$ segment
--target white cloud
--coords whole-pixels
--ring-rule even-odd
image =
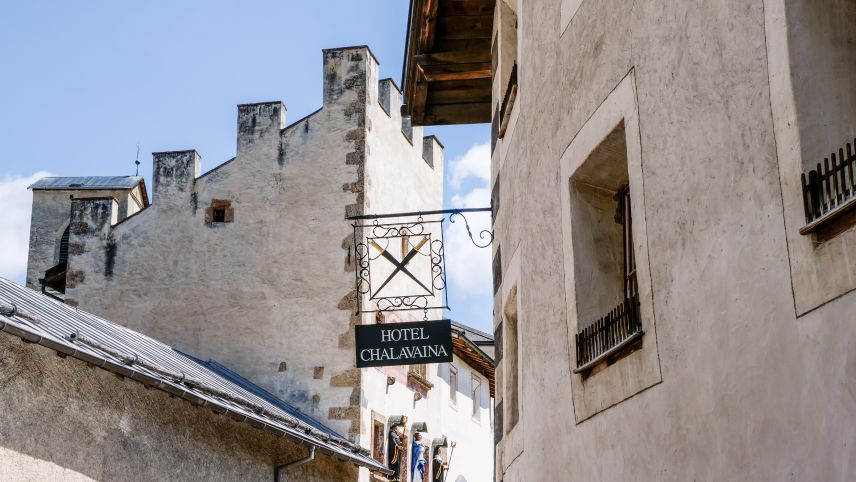
[[[490,180],[491,155],[489,142],[473,145],[465,154],[453,160],[450,166],[450,173],[449,186],[453,189],[459,189],[464,181],[470,178],[474,178],[486,183]]]
[[[464,221],[460,216],[454,216],[454,223],[447,225],[445,232],[445,246],[444,251],[446,256],[447,278],[453,290],[459,295],[466,297],[476,297],[491,294],[492,286],[491,263],[491,248],[477,248],[468,236]],[[490,229],[490,213],[465,213],[473,237],[479,244],[484,245],[489,238],[481,239],[478,234],[483,230]]]
[[[455,222],[447,225],[445,243],[447,278],[456,296],[463,297],[475,302],[475,298],[485,297],[489,299],[492,292],[491,265],[491,248],[477,248],[470,239],[463,218],[454,216]],[[490,142],[485,142],[474,145],[450,164],[449,199],[452,206],[460,208],[478,208],[490,206]],[[490,229],[490,213],[465,213],[472,235],[479,244],[485,244],[487,240],[478,237],[481,231]]]
[[[46,172],[38,172],[28,177],[5,177],[0,180],[0,210],[3,214],[3,226],[0,232],[0,276],[23,283],[25,278],[27,259],[32,197],[27,187],[40,178],[52,175]]]
[[[490,190],[486,187],[477,187],[465,193],[457,193],[453,195],[450,200],[453,206],[459,208],[480,208],[490,206]]]

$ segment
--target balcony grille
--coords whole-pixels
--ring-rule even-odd
[[[642,327],[639,312],[638,294],[632,297],[627,298],[614,309],[591,325],[585,328],[576,335],[577,354],[577,368],[582,368],[613,349],[623,345],[624,343],[642,333]]]
[[[816,168],[801,175],[801,181],[807,225],[817,224],[820,220],[835,217],[834,213],[843,207],[853,205],[856,198],[856,182],[854,182],[854,168],[856,168],[856,160],[851,143],[848,142],[845,147],[839,149],[837,154],[833,153],[821,163],[816,163]],[[802,229],[803,234],[810,230]]]
[[[578,373],[590,369],[602,359],[618,351],[632,340],[643,334],[641,323],[632,228],[631,198],[628,185],[617,191],[614,197],[617,204],[614,220],[623,227],[623,257],[624,301],[605,315],[576,334],[576,349],[577,367],[574,371]]]

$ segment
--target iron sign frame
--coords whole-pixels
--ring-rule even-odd
[[[473,236],[465,212],[490,212],[492,208],[457,209],[356,216],[345,218],[352,221],[355,259],[356,314],[395,311],[408,311],[421,310],[425,312],[432,309],[449,309],[446,277],[444,245],[443,240],[446,214],[450,223],[455,223],[456,216],[463,219],[468,236],[477,248],[487,248],[492,243],[493,233],[489,230],[480,230],[478,238],[487,241],[480,245]],[[378,296],[385,286],[400,273],[415,281],[425,292]],[[386,258],[394,267],[392,273],[383,280],[378,288],[372,285],[371,263],[381,257]],[[408,244],[410,250],[399,259],[388,252],[391,238],[422,237],[422,241],[415,244]],[[430,279],[419,280],[408,268],[408,264],[417,256],[430,257]],[[374,302],[374,309],[363,300],[367,294],[370,302]],[[440,302],[432,304],[429,300],[440,296]],[[434,240],[435,230],[430,229],[434,225],[438,226]],[[427,243],[428,249],[423,250]],[[373,256],[372,249],[377,253]]]

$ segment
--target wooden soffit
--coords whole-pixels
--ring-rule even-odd
[[[413,125],[431,125],[485,123],[491,122],[491,40],[493,28],[493,13],[496,0],[411,0],[404,65],[403,82],[405,102],[404,113],[411,116]]]

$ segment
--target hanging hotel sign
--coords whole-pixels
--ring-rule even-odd
[[[359,324],[355,327],[357,368],[450,362],[452,359],[451,323],[448,319],[429,321],[429,317],[440,316],[440,311],[449,308],[448,304],[443,237],[445,220],[453,224],[458,217],[463,220],[469,237],[477,247],[486,248],[492,241],[492,233],[486,229],[479,233],[480,244],[473,236],[464,212],[489,212],[489,207],[390,214],[354,216],[347,218],[353,222],[356,313],[377,313],[377,320],[384,318],[381,313],[413,311],[421,312],[422,321],[375,324]]]
[[[447,362],[452,361],[452,340],[450,320],[429,321],[362,325],[356,325],[356,364],[357,368]]]

